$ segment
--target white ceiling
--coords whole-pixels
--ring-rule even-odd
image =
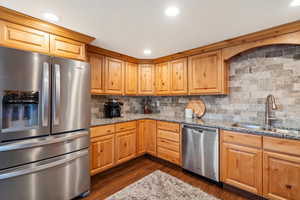
[[[85,0],[1,0],[0,5],[16,10],[41,19],[43,12],[53,12],[62,19],[56,24],[81,32],[98,38],[92,44],[105,48],[139,58],[155,58],[186,50],[252,32],[300,19],[300,6],[296,7],[290,7],[289,5],[292,0]],[[180,12],[178,16],[172,18],[164,16],[164,11],[167,6],[179,6]],[[146,48],[152,49],[152,54],[149,56],[145,56],[142,51]]]

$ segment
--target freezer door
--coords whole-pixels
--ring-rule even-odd
[[[90,92],[90,68],[89,64],[84,62],[67,59],[59,58],[53,58],[52,63],[52,129],[52,133],[55,134],[59,133],[66,132],[88,128],[90,123],[90,101],[91,97]]]
[[[12,169],[0,171],[0,199],[7,200],[69,200],[81,194],[90,190],[89,160],[88,148],[80,151],[34,163]]]
[[[51,74],[50,67],[50,57],[45,55],[2,47],[0,47],[0,142],[21,139],[46,135],[50,134],[50,93],[50,78]]]
[[[4,143],[0,144],[0,170],[38,161],[65,154],[81,150],[89,147],[90,138],[89,137],[89,132],[84,130],[85,131],[79,131],[63,134],[56,135],[18,141],[8,143]]]

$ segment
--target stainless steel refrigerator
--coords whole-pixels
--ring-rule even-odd
[[[90,112],[90,67],[87,63],[73,60],[53,57],[41,54],[0,47],[0,168],[0,199],[19,200],[68,200],[80,195],[87,194],[90,188],[89,161],[89,134]]]

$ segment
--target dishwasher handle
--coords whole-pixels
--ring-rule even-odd
[[[204,131],[208,131],[218,133],[219,131],[219,129],[217,128],[208,127],[198,126],[189,125],[185,125],[184,124],[183,129],[192,129],[198,131],[200,133],[202,133]]]

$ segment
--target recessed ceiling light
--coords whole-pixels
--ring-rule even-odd
[[[149,49],[145,49],[144,52],[145,55],[149,55],[153,52]]]
[[[56,22],[60,20],[58,16],[52,13],[47,12],[43,14],[44,19],[51,22]]]
[[[294,0],[290,3],[290,7],[291,6],[293,7],[300,6],[300,0]]]
[[[176,7],[168,7],[165,11],[166,16],[173,17],[178,15],[179,13],[179,9]]]

